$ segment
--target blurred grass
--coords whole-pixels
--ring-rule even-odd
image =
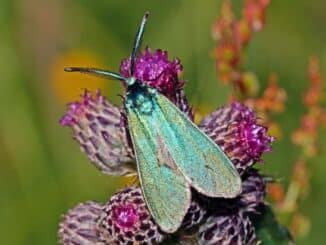
[[[216,82],[214,66],[210,53],[214,45],[210,35],[210,28],[218,13],[220,1],[175,0],[169,4],[164,1],[94,1],[78,0],[74,1],[52,0],[44,2],[40,0],[0,0],[0,75],[0,217],[0,244],[56,244],[56,231],[60,215],[78,202],[89,200],[105,201],[115,190],[124,184],[120,179],[102,175],[91,165],[70,136],[70,132],[59,125],[58,120],[64,112],[64,100],[59,93],[53,90],[53,83],[65,81],[73,97],[79,94],[84,86],[92,86],[84,83],[74,91],[68,83],[73,77],[63,74],[54,79],[53,71],[57,71],[56,62],[70,52],[86,52],[100,59],[100,63],[116,71],[121,59],[129,54],[134,34],[143,12],[148,9],[152,13],[143,44],[155,48],[168,49],[170,57],[180,57],[185,69],[183,76],[188,82],[186,90],[191,103],[205,111],[211,111],[226,101],[228,90]],[[256,35],[248,50],[246,64],[249,69],[257,73],[264,87],[271,71],[278,73],[280,85],[286,89],[288,94],[287,111],[277,118],[283,130],[284,136],[281,141],[275,143],[273,153],[265,157],[265,164],[261,167],[264,172],[279,176],[287,183],[292,163],[296,158],[298,149],[290,143],[290,134],[293,129],[299,126],[299,119],[304,110],[301,101],[301,96],[307,86],[306,69],[309,55],[314,54],[320,56],[322,68],[326,76],[326,33],[323,26],[326,21],[326,5],[323,0],[299,1],[272,1],[268,13],[266,30]],[[323,213],[326,203],[326,167],[323,163],[326,158],[325,130],[320,135],[320,155],[308,164],[312,172],[312,183],[310,195],[304,202],[304,213],[311,218],[312,229],[308,236],[297,244],[320,244],[325,222]],[[114,103],[120,103],[120,98],[116,95],[122,92],[119,83],[109,82],[104,92]],[[241,1],[233,1],[239,9]],[[60,89],[65,90],[64,82]]]

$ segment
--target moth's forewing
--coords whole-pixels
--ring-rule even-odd
[[[129,127],[136,156],[139,176],[145,200],[152,215],[163,231],[172,232],[178,229],[189,207],[191,199],[190,186],[207,196],[233,198],[241,192],[241,178],[232,163],[218,146],[195,125],[172,103],[166,98],[155,91],[144,86],[137,85],[129,91],[125,102]]]
[[[195,125],[172,103],[163,95],[157,94],[156,101],[159,108],[157,110],[158,120],[164,127],[159,129],[161,136],[166,143],[168,151],[170,152],[178,168],[186,178],[190,185],[203,194],[213,197],[217,197],[232,198],[238,195],[241,191],[241,179],[236,169],[228,158],[218,146]]]
[[[190,204],[191,198],[190,188],[188,183],[177,167],[172,154],[174,153],[167,146],[169,143],[161,132],[163,128],[170,127],[166,120],[162,121],[161,118],[165,115],[161,115],[163,112],[153,99],[152,101],[151,95],[145,94],[141,91],[137,91],[137,95],[126,97],[126,104],[128,123],[136,157],[139,177],[145,200],[150,211],[154,219],[163,231],[171,233],[177,230],[180,226]]]

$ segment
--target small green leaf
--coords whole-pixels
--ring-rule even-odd
[[[265,206],[262,210],[260,215],[255,217],[253,219],[255,226],[257,236],[262,243],[260,244],[265,245],[293,245],[294,243],[288,230],[277,222],[272,210],[269,206]]]

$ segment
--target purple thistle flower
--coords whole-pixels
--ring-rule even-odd
[[[172,61],[168,61],[168,52],[159,49],[152,53],[150,49],[146,48],[143,52],[139,54],[135,61],[135,73],[134,75],[137,79],[151,87],[156,88],[160,92],[171,99],[174,99],[177,91],[181,89],[185,82],[178,80],[178,76],[182,71],[182,66],[179,59],[175,59]],[[130,58],[126,58],[121,62],[120,71],[121,75],[125,77],[130,77]]]
[[[72,129],[74,138],[80,145],[82,151],[85,152],[88,157],[93,164],[104,173],[115,175],[121,175],[134,172],[131,163],[134,160],[132,150],[128,144],[127,131],[119,108],[113,105],[102,96],[98,90],[95,97],[90,92],[86,91],[81,97],[81,102],[74,102],[69,104],[67,113],[60,119],[60,124],[64,126],[70,126]]]
[[[271,151],[271,144],[274,140],[274,138],[267,135],[267,128],[258,124],[255,114],[251,109],[240,103],[235,102],[230,105],[222,107],[203,119],[199,126],[200,128],[218,144],[231,160],[241,174],[249,167],[253,165],[256,161],[261,161],[261,157],[263,153]]]
[[[104,206],[103,213],[99,221],[99,228],[104,237],[112,237],[116,243],[121,244],[156,244],[160,242],[165,238],[165,234],[161,231],[151,216],[149,211],[146,206],[140,187],[130,187],[132,188],[127,188],[111,197],[110,201]]]
[[[97,221],[102,211],[102,206],[96,202],[88,201],[89,202],[82,203],[78,205],[69,211],[63,218],[59,226],[58,236],[59,238],[59,243],[63,245],[73,245],[71,244],[80,245],[86,244],[99,245],[112,244],[110,239],[104,240],[101,235],[97,227]]]

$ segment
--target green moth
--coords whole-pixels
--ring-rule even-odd
[[[124,77],[114,72],[92,68],[69,67],[64,70],[71,72],[81,72],[119,80],[127,85],[124,103],[127,114],[128,125],[136,158],[138,173],[144,197],[148,207],[154,219],[163,231],[171,233],[177,230],[180,226],[191,202],[191,187],[204,195],[212,197],[235,198],[241,191],[241,178],[232,163],[219,147],[194,124],[171,101],[161,94],[157,90],[146,85],[134,77],[135,61],[141,42],[146,22],[149,14],[145,13],[135,39],[131,56],[130,77]]]

